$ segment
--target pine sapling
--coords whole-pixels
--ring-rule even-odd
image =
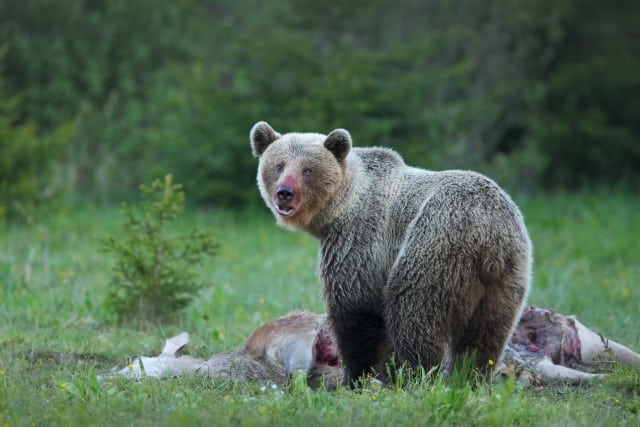
[[[166,175],[163,180],[155,180],[150,186],[140,185],[142,200],[138,206],[123,205],[121,212],[124,217],[119,236],[103,238],[101,242],[105,251],[113,253],[115,261],[109,285],[106,303],[108,309],[116,314],[119,321],[151,322],[172,320],[180,309],[184,308],[206,284],[200,281],[192,270],[195,265],[202,263],[205,257],[216,255],[217,246],[211,233],[193,229],[188,234],[169,234],[168,225],[182,214],[185,198],[181,184],[174,184],[171,175]]]

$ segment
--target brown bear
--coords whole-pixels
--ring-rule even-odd
[[[484,368],[498,362],[525,303],[529,287],[532,249],[521,213],[509,196],[489,178],[474,172],[454,170],[437,172],[407,166],[396,152],[383,148],[352,148],[351,136],[346,130],[337,129],[326,135],[315,133],[290,133],[281,135],[265,122],[257,122],[250,133],[253,155],[259,158],[257,180],[261,195],[281,226],[305,231],[321,240],[319,271],[330,322],[334,329],[345,369],[345,381],[350,384],[363,374],[370,374],[377,362],[395,355],[395,363],[428,369],[440,363],[447,369],[461,356],[474,353],[478,367]]]

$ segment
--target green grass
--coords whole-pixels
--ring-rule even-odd
[[[283,390],[263,389],[263,384],[241,384],[190,377],[173,379],[130,381],[121,379],[98,384],[94,376],[125,364],[128,356],[157,353],[166,337],[186,329],[193,336],[188,352],[200,357],[235,348],[261,323],[296,308],[323,311],[321,292],[315,275],[318,243],[307,235],[279,230],[265,210],[238,215],[227,212],[187,212],[179,227],[197,226],[214,230],[222,247],[219,255],[197,271],[212,284],[183,312],[177,324],[149,326],[146,330],[110,324],[111,315],[102,306],[110,265],[109,255],[99,252],[96,237],[117,233],[118,210],[86,207],[51,213],[45,221],[28,227],[3,229],[0,233],[0,426],[43,425],[428,425],[639,425],[640,421],[640,370],[618,368],[604,383],[578,387],[550,387],[540,391],[519,388],[511,382],[473,386],[466,381],[456,386],[438,381],[418,381],[403,390],[386,389],[361,391],[312,392],[297,382]],[[632,194],[601,192],[577,195],[560,194],[519,199],[535,246],[534,280],[529,302],[576,315],[585,325],[637,350],[640,346],[640,198]],[[54,361],[47,352],[81,353],[86,355],[84,363]]]

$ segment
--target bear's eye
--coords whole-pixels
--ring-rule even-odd
[[[303,175],[306,176],[310,176],[312,173],[313,172],[311,168],[304,168],[303,171]]]
[[[280,163],[282,164],[277,164],[275,169],[277,173],[281,173],[284,169],[284,164]]]

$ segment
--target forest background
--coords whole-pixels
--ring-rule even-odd
[[[350,130],[356,146],[384,145],[398,150],[408,164],[433,169],[462,168],[482,171],[508,190],[523,212],[535,251],[530,303],[575,315],[588,327],[639,351],[640,249],[640,3],[636,0],[485,0],[221,1],[181,0],[1,0],[0,9],[0,425],[450,425],[536,425],[547,426],[640,425],[640,369],[603,365],[609,376],[597,384],[522,389],[512,381],[455,384],[424,378],[402,389],[309,391],[302,375],[280,388],[259,382],[246,384],[195,377],[98,383],[96,376],[129,364],[129,356],[158,354],[164,339],[186,330],[192,335],[187,353],[201,358],[238,348],[257,326],[294,309],[325,310],[316,274],[318,243],[308,235],[278,230],[256,187],[256,162],[249,148],[249,130],[256,121],[266,120],[281,132]],[[184,215],[165,228],[134,218],[141,187],[167,175],[164,182],[183,183],[184,194],[175,187],[160,187],[160,203],[147,203],[149,210],[172,218],[186,195]],[[149,308],[142,294],[167,303],[173,322],[152,318],[136,324],[127,317]],[[194,299],[173,313],[186,293]],[[177,236],[195,237],[181,247]],[[199,263],[197,253],[216,256]],[[215,231],[215,246],[203,238]]]
[[[349,128],[357,146],[378,145],[396,148],[409,164],[433,169],[460,168],[483,171],[511,191],[523,192],[620,186],[636,189],[640,184],[640,5],[637,1],[555,0],[511,0],[463,1],[427,0],[323,2],[274,0],[266,1],[205,2],[193,0],[80,1],[72,0],[6,0],[0,3],[0,63],[2,68],[0,94],[0,216],[8,220],[29,218],[39,204],[84,202],[114,204],[137,196],[138,185],[171,172],[183,184],[189,203],[206,206],[244,208],[260,202],[255,186],[255,161],[249,152],[248,131],[257,120],[268,120],[277,130],[328,132],[337,127]]]

